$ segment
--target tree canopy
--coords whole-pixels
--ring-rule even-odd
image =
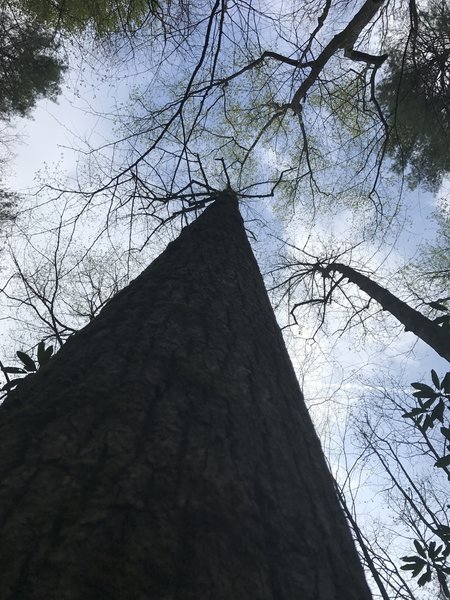
[[[97,0],[23,0],[20,5],[24,10],[35,17],[39,22],[56,30],[63,30],[69,33],[79,33],[90,27],[97,36],[101,37],[120,32],[127,34],[132,33],[144,25],[149,15],[155,14],[158,10],[160,5],[157,0]]]
[[[27,116],[40,98],[47,97],[53,99],[59,94],[65,68],[64,64],[58,53],[58,45],[52,33],[41,25],[34,19],[19,12],[15,12],[3,4],[0,13],[0,118],[7,119],[13,116]]]
[[[392,36],[387,71],[378,88],[378,96],[381,106],[386,110],[390,125],[390,137],[387,148],[389,154],[393,159],[397,172],[402,173],[406,168],[410,169],[408,180],[412,187],[422,184],[435,190],[439,187],[443,178],[450,170],[450,7],[446,1],[432,0],[428,6],[413,13],[413,26],[408,33],[403,30],[403,36]]]

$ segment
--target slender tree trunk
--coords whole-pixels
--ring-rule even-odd
[[[89,325],[67,342],[50,363],[22,384],[0,409],[0,599],[9,600],[366,600],[371,598],[320,448],[243,227],[236,200],[224,193],[128,287],[119,293]]]
[[[355,284],[371,298],[378,302],[384,310],[389,312],[404,326],[406,331],[411,331],[433,349],[441,356],[450,362],[450,339],[448,334],[432,321],[369,278],[351,267],[340,263],[332,263],[321,269],[324,274],[328,274],[333,271],[337,271],[343,275],[350,281]]]

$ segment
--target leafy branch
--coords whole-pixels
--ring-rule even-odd
[[[22,351],[17,351],[16,354],[23,366],[19,367],[15,366],[4,366],[0,360],[0,370],[3,374],[6,380],[6,384],[1,388],[0,392],[5,392],[6,394],[15,389],[30,375],[36,372],[42,367],[48,363],[53,353],[53,345],[47,346],[47,348],[42,340],[37,347],[37,352],[36,361],[28,354]],[[9,375],[25,375],[25,377],[16,377],[12,379]]]

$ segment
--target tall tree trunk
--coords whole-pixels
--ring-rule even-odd
[[[371,298],[380,304],[382,308],[390,313],[404,326],[406,331],[411,331],[433,349],[441,356],[450,362],[450,338],[447,332],[442,329],[435,323],[401,300],[389,291],[358,271],[347,265],[333,262],[325,267],[321,267],[319,271],[328,276],[330,272],[339,272],[350,281],[355,284]]]
[[[92,323],[70,339],[49,364],[22,384],[0,409],[0,599],[10,600],[367,600],[370,596],[315,433],[243,227],[236,200],[225,192],[128,287],[119,293]]]

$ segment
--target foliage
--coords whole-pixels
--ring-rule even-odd
[[[412,577],[417,577],[421,574],[417,582],[419,586],[423,586],[431,581],[433,570],[436,574],[442,590],[446,598],[450,598],[450,594],[447,582],[447,575],[450,575],[450,567],[445,566],[445,562],[450,553],[450,528],[445,526],[441,526],[442,535],[446,537],[447,540],[445,544],[436,545],[436,541],[421,543],[414,539],[414,545],[418,553],[417,555],[405,556],[401,558],[406,564],[400,567],[402,570],[411,571]]]
[[[438,227],[436,237],[433,243],[429,243],[423,250],[420,267],[422,272],[422,277],[425,276],[435,286],[437,286],[439,293],[442,294],[450,288],[450,207],[449,203],[442,200],[438,209],[434,214],[434,218]]]
[[[2,387],[0,391],[7,393],[16,388],[26,379],[22,377],[17,377],[12,379],[8,376],[13,375],[29,375],[34,373],[40,368],[47,364],[53,354],[53,346],[51,345],[46,347],[44,342],[42,341],[37,345],[36,361],[28,354],[22,351],[17,351],[16,354],[23,366],[22,367],[12,366],[4,366],[0,361],[0,369],[6,380],[6,384]]]
[[[4,120],[16,115],[21,116],[26,116],[40,98],[47,97],[54,100],[59,93],[63,75],[66,68],[58,55],[58,45],[54,38],[54,35],[33,19],[12,11],[3,5],[0,12],[0,118]]]
[[[414,259],[399,271],[399,284],[405,287],[416,305],[426,305],[428,312],[438,310],[439,314],[434,320],[443,328],[450,327],[450,315],[445,313],[448,309],[446,304],[450,299],[449,295],[450,285],[450,212],[448,204],[443,198],[439,200],[436,210],[431,216],[437,227],[434,238],[420,245]]]
[[[444,470],[450,482],[450,453],[445,454],[445,450],[439,452],[428,436],[428,430],[433,428],[437,420],[442,424],[440,431],[442,435],[445,449],[450,451],[450,428],[444,425],[446,409],[450,411],[450,371],[441,379],[433,369],[431,372],[432,386],[417,381],[411,384],[415,390],[413,395],[418,405],[403,414],[404,418],[411,419],[415,427],[423,436],[428,446],[429,452],[435,460],[434,466]],[[447,559],[450,555],[450,527],[440,523],[435,526],[433,533],[441,541],[438,546],[436,541],[422,541],[414,540],[414,545],[418,553],[417,555],[405,556],[401,558],[406,564],[400,568],[410,571],[413,577],[418,577],[421,572],[417,585],[422,586],[431,581],[432,573],[436,574],[442,591],[446,598],[450,598],[450,593],[447,581],[447,575],[450,575],[450,568],[447,564]]]
[[[421,433],[425,435],[428,429],[433,428],[437,420],[444,425],[444,415],[446,407],[450,411],[450,372],[445,375],[441,382],[436,372],[432,369],[431,374],[433,387],[427,384],[419,382],[415,382],[410,385],[415,389],[413,396],[419,405],[406,412],[402,416],[413,420],[414,425]],[[446,467],[450,467],[450,454],[443,456],[438,456],[434,466],[444,469],[450,481],[450,470]],[[440,431],[446,440],[447,448],[450,451],[450,428],[443,426]]]
[[[396,171],[400,173],[409,166],[410,170],[408,181],[412,189],[420,184],[433,190],[438,188],[445,174],[450,172],[450,155],[448,151],[450,144],[450,7],[446,2],[438,1],[430,4],[427,10],[417,12],[416,23],[409,36],[405,35],[392,41],[392,46],[389,50],[389,57],[387,73],[378,86],[378,99],[383,108],[387,111],[391,130],[387,151],[393,159]],[[403,39],[407,39],[405,48]]]
[[[448,471],[435,463],[445,452],[444,447],[447,442],[436,422],[442,424],[438,418],[427,429],[416,427],[415,418],[407,415],[415,408],[421,408],[417,398],[394,376],[366,387],[364,402],[354,409],[352,427],[351,451],[355,457],[353,465],[347,468],[353,482],[360,482],[361,491],[354,486],[349,493],[353,499],[358,492],[367,500],[366,489],[374,500],[375,515],[369,508],[357,516],[364,533],[359,542],[363,549],[366,563],[380,575],[389,591],[381,594],[383,600],[402,598],[411,600],[445,598],[448,584],[450,527],[448,505]],[[417,382],[413,392],[433,395],[434,402],[427,414],[431,414],[443,395],[447,405],[449,376],[439,376],[433,371],[430,385]],[[375,514],[383,506],[379,517]],[[368,513],[368,523],[363,522]]]
[[[31,0],[22,0],[21,5],[24,10],[35,17],[41,23],[51,27],[58,31],[62,29],[71,33],[81,32],[90,27],[94,30],[96,35],[100,37],[119,32],[131,33],[143,25],[150,14],[156,14],[160,3],[156,0]]]
[[[3,221],[13,220],[15,216],[15,209],[17,202],[17,195],[14,193],[0,188],[0,226]]]

